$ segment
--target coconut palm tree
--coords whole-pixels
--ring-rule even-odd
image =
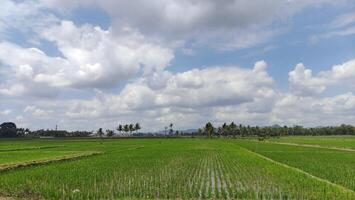
[[[170,127],[169,131],[169,135],[172,135],[173,133],[173,123],[170,123],[169,126]]]
[[[138,132],[141,128],[140,124],[138,123],[136,123],[134,129]]]
[[[123,128],[123,131],[127,134],[128,133],[130,129],[129,130],[129,125],[127,124],[125,124]]]
[[[233,137],[235,137],[237,129],[236,131],[237,127],[237,125],[233,122],[229,125],[230,129],[231,134],[232,132]]]
[[[104,134],[102,130],[102,128],[99,128],[97,132],[97,136],[98,134],[101,139]]]
[[[106,132],[106,136],[108,137],[112,137],[114,135],[114,131],[109,129],[107,129]]]
[[[123,130],[123,127],[120,123],[117,129],[119,132],[121,134]]]
[[[131,135],[132,133],[135,129],[134,130],[134,125],[133,124],[129,124],[129,131]]]

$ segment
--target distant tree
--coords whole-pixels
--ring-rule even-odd
[[[9,138],[15,137],[19,136],[17,134],[17,128],[15,123],[9,122],[5,122],[0,125],[0,137]]]
[[[199,135],[203,135],[204,133],[203,129],[201,128],[200,127],[197,131],[198,136]]]
[[[167,135],[167,131],[168,127],[166,125],[164,128],[164,135],[166,136]]]
[[[138,132],[141,128],[140,124],[138,123],[136,123],[134,129]]]
[[[296,125],[292,127],[276,125],[270,126],[260,127],[258,126],[252,127],[248,125],[247,126],[241,125],[238,126],[232,122],[230,125],[225,123],[221,126],[217,128],[217,136],[225,135],[223,136],[229,135],[233,135],[234,137],[237,135],[241,135],[242,137],[247,136],[257,136],[261,141],[269,137],[279,137],[285,135],[355,135],[355,127],[351,125],[342,124],[339,126],[317,127],[313,128],[307,128],[300,126]],[[201,127],[198,131],[198,134],[205,134],[210,137],[215,134],[214,129],[209,128],[212,124],[207,123],[202,130]]]
[[[30,135],[31,133],[30,129],[26,128],[25,131],[25,135]]]
[[[229,127],[226,123],[224,123],[221,128],[221,132],[220,135],[225,135],[229,133],[230,132]]]
[[[101,139],[104,134],[102,130],[102,128],[99,128],[97,132],[97,134]]]
[[[134,125],[133,124],[129,124],[129,131],[131,135],[133,131],[135,131]]]
[[[218,138],[219,137],[222,135],[223,135],[223,128],[222,127],[218,127],[217,130],[216,135],[217,133]]]
[[[117,132],[118,130],[120,134],[121,134],[123,130],[123,127],[120,123],[117,128]]]
[[[125,124],[123,128],[123,130],[126,134],[130,131],[129,126],[128,124]]]
[[[229,126],[230,132],[233,136],[234,138],[236,135],[237,129],[237,125],[233,122],[231,122],[231,124]]]
[[[114,131],[109,129],[107,129],[106,132],[106,136],[108,137],[112,137],[114,135]]]
[[[170,130],[169,128],[169,135],[173,135],[173,123],[170,123],[169,126]]]
[[[205,130],[209,138],[211,138],[214,133],[214,128],[211,122],[208,122],[205,126]]]

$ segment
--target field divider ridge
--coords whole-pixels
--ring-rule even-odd
[[[0,152],[18,151],[34,150],[49,149],[54,148],[65,147],[65,145],[56,145],[54,146],[46,146],[32,147],[22,148],[6,149],[0,149]]]
[[[321,182],[325,183],[342,190],[350,193],[355,194],[355,190],[354,192],[353,190],[338,184],[332,182],[326,179],[321,178],[309,173],[298,168],[287,165],[287,164],[276,161],[270,158],[253,151],[238,145],[238,147],[239,147],[250,153],[263,159],[271,162],[278,165],[303,174],[311,178]]]
[[[344,148],[334,147],[329,147],[317,145],[305,144],[292,143],[284,142],[277,142],[265,141],[263,142],[274,144],[286,145],[293,146],[308,147],[312,148],[316,148],[332,150],[344,151],[351,152],[355,152],[355,149]]]
[[[131,148],[117,150],[117,152],[119,152],[133,150],[144,148],[146,146],[132,146],[134,147],[129,147]]]
[[[89,151],[91,152],[87,152],[77,153],[73,155],[62,156],[48,159],[42,159],[38,160],[26,161],[21,163],[11,164],[6,164],[0,165],[0,173],[3,172],[12,170],[20,168],[28,167],[32,166],[43,165],[55,162],[66,161],[70,160],[74,160],[95,155],[103,154],[103,152],[99,151]]]

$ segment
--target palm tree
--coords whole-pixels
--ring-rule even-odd
[[[123,127],[120,123],[117,129],[119,132],[121,134],[123,130]]]
[[[113,130],[107,129],[106,132],[107,137],[112,137],[114,135],[114,131]]]
[[[170,126],[169,135],[171,135],[173,134],[173,123],[170,123],[169,128]]]
[[[127,124],[125,124],[123,128],[123,130],[125,133],[129,132],[129,125]]]
[[[138,130],[142,129],[141,128],[139,123],[136,123],[134,128],[138,133]]]
[[[102,137],[104,133],[103,134],[102,128],[99,128],[97,132],[97,136],[98,134],[101,139]]]
[[[133,124],[129,124],[129,130],[131,135],[133,130],[134,132],[135,128],[134,130],[134,125]]]
[[[226,135],[229,131],[228,132],[229,127],[228,126],[225,122],[222,126],[221,130],[220,134],[221,132],[221,135]]]
[[[237,125],[233,122],[230,122],[232,123],[229,125],[231,131],[233,135],[234,138],[236,134]]]

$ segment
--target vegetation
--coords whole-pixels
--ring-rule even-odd
[[[102,152],[102,154],[79,159],[54,162],[44,165],[30,166],[0,173],[0,196],[54,199],[117,199],[126,198],[165,199],[169,198],[188,199],[214,199],[218,198],[231,199],[354,199],[353,184],[354,171],[351,166],[354,155],[345,151],[275,144],[253,140],[236,140],[218,139],[214,140],[200,139],[156,139],[110,140],[85,139],[78,140],[47,140],[0,141],[1,150],[16,150],[1,163],[22,162],[21,157],[26,157],[26,152],[34,156],[29,160],[44,159],[40,155],[65,155],[77,152]],[[312,162],[303,157],[302,151],[311,158]],[[34,148],[46,146],[56,147],[48,149]],[[15,151],[21,147],[33,149]],[[305,170],[307,174],[295,169]],[[341,168],[344,173],[337,173]],[[330,169],[331,165],[335,166],[334,170]],[[339,161],[346,159],[345,163]]]
[[[325,147],[346,148],[355,150],[355,138],[352,136],[329,136],[325,137],[319,136],[310,137],[306,136],[295,136],[291,137],[285,137],[273,138],[269,141],[281,143],[291,143],[305,145],[316,145],[324,147]]]
[[[295,167],[316,176],[330,181],[355,191],[355,152],[344,151],[322,148],[317,148],[270,143],[259,142],[255,141],[239,141],[236,142],[241,146],[242,146],[264,156],[276,161],[284,163],[290,166]],[[355,142],[355,137],[353,141]]]
[[[272,137],[277,137],[290,135],[291,136],[303,136],[310,135],[314,136],[329,135],[355,135],[355,127],[350,125],[345,125],[325,127],[307,128],[300,126],[294,126],[290,127],[286,126],[282,127],[278,125],[261,127],[257,126],[241,125],[243,124],[238,125],[232,122],[230,124],[224,123],[219,127],[215,128],[211,122],[208,122],[204,127],[192,132],[185,132],[176,130],[175,133],[173,128],[174,124],[172,123],[164,127],[164,136],[184,136],[188,135],[193,136],[204,135],[209,138],[216,137],[257,137],[261,140]],[[104,132],[102,128],[95,132],[83,131],[77,131],[71,132],[64,130],[48,130],[40,129],[42,130],[31,131],[28,129],[20,128],[16,128],[16,125],[12,123],[4,123],[1,125],[6,125],[6,129],[0,127],[0,137],[9,137],[7,138],[16,137],[87,137],[95,135],[101,137],[105,136],[110,137],[117,135],[114,130],[108,129]],[[152,136],[162,136],[158,133],[138,133],[141,128],[140,123],[134,124],[119,124],[116,129],[120,135],[131,136],[143,136],[147,137]]]
[[[126,135],[127,135],[129,132],[131,136],[132,132],[136,131],[137,133],[141,128],[141,127],[139,123],[135,123],[137,124],[125,124],[123,125],[119,124],[117,128],[116,127],[117,132],[118,130],[121,135],[123,131]]]
[[[321,135],[355,135],[355,127],[348,125],[342,125],[334,127],[305,128],[301,126],[296,126],[290,127],[284,126],[282,127],[278,125],[264,127],[254,126],[256,127],[250,126],[246,126],[241,124],[238,126],[233,122],[229,124],[225,123],[221,126],[215,129],[209,121],[203,128],[198,130],[197,133],[202,135],[206,135],[208,137],[216,136],[217,137],[232,137],[230,136],[237,137],[235,136],[242,137],[252,137],[257,136],[262,140],[269,137],[277,137],[290,135],[291,136],[295,136],[310,135],[314,136]]]

